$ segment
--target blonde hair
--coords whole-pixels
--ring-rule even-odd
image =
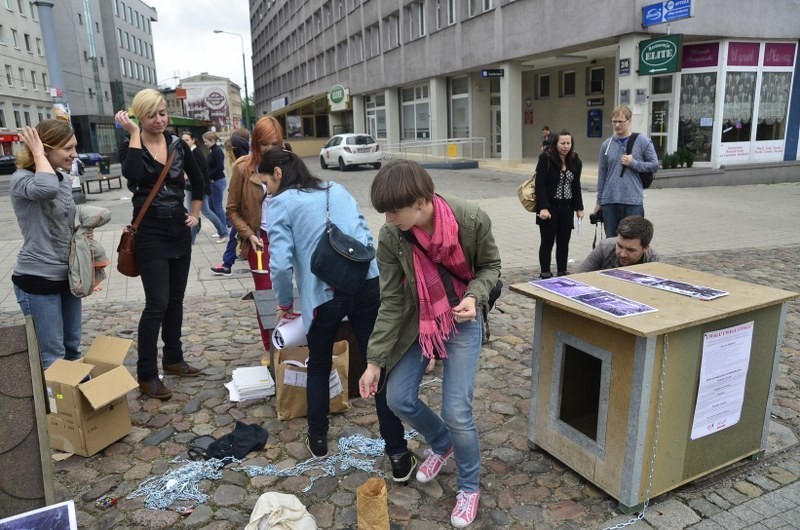
[[[217,142],[219,137],[213,132],[207,132],[202,135],[203,140],[211,141],[211,142],[215,143]]]
[[[613,109],[611,114],[612,118],[614,117],[621,116],[626,120],[630,120],[632,116],[632,111],[628,106],[623,104],[617,106]]]
[[[162,93],[154,89],[148,89],[150,88],[139,91],[134,97],[131,106],[134,115],[141,123],[141,119],[153,114],[158,106],[162,103],[166,104],[166,101]]]
[[[74,136],[74,132],[69,122],[61,119],[50,119],[40,121],[35,128],[44,146],[46,152],[53,149],[60,149]],[[34,170],[35,164],[32,153],[27,145],[24,145],[22,149],[18,154],[16,160],[16,167],[20,169]]]

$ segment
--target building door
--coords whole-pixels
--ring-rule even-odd
[[[490,152],[490,157],[500,157],[501,155],[502,138],[501,129],[501,115],[500,106],[490,106],[491,118]]]
[[[663,159],[663,157],[668,151],[670,112],[671,101],[669,99],[657,100],[651,97],[650,108],[650,136],[653,142],[659,160]]]
[[[377,121],[376,116],[374,111],[367,114],[367,133],[374,138],[378,138],[377,131]]]

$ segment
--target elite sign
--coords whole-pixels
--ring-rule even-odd
[[[650,75],[677,72],[681,63],[681,53],[682,49],[681,40],[681,35],[671,35],[663,37],[642,41],[639,42],[639,75]]]

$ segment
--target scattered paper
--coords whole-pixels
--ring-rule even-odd
[[[302,319],[300,313],[286,313],[277,324],[272,334],[272,341],[276,348],[280,349],[301,346],[308,344]]]
[[[563,276],[549,279],[529,282],[530,284],[564,297],[607,314],[620,318],[643,314],[657,311],[657,309],[649,306],[577,281]]]

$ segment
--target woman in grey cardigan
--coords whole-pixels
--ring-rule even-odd
[[[10,198],[23,238],[23,242],[12,276],[16,297],[24,315],[32,317],[39,346],[42,362],[45,369],[58,359],[74,360],[80,358],[81,320],[81,299],[71,294],[68,282],[68,262],[71,239],[75,229],[76,207],[72,197],[71,182],[68,172],[77,156],[77,142],[69,122],[62,120],[42,120],[35,128],[25,127],[19,133],[24,146],[17,156],[17,169],[10,181]]]

